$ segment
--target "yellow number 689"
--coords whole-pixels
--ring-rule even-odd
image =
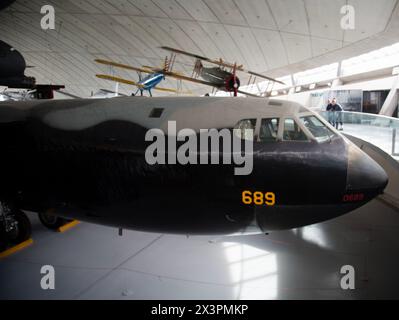
[[[256,205],[261,205],[265,204],[269,206],[274,206],[276,201],[275,193],[271,192],[263,193],[264,192],[257,191],[253,193],[250,191],[243,191],[242,194],[242,202],[247,205],[255,204]]]

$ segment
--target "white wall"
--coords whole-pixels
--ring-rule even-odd
[[[342,86],[337,86],[330,88],[333,90],[356,90],[360,89],[365,91],[386,90],[391,90],[393,83],[395,79],[395,75],[390,77],[365,81],[347,84],[341,85]],[[306,106],[313,107],[309,104],[311,104],[311,94],[319,93],[323,93],[331,89],[324,89],[320,90],[316,90],[304,92],[296,93],[294,94],[275,97],[271,98],[274,99],[289,100],[297,102]]]

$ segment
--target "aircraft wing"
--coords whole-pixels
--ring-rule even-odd
[[[114,62],[106,60],[100,59],[95,59],[95,60],[97,63],[115,67],[121,68],[129,70],[138,71],[136,72],[152,73],[152,70],[141,68],[139,68],[127,65]]]
[[[111,90],[105,89],[99,89],[99,93],[100,92],[111,94],[117,94],[118,96],[122,96],[126,97],[128,95],[122,94],[124,93],[116,92]]]
[[[190,91],[182,91],[174,89],[167,88],[155,87],[152,89],[160,91],[176,93],[185,94],[192,94],[192,92]]]
[[[254,97],[261,98],[261,96],[251,93],[246,92],[241,90],[239,90],[236,92],[247,95],[248,96]]]
[[[178,54],[185,55],[193,58],[198,59],[214,64],[230,68],[234,68],[234,64],[229,63],[225,62],[221,59],[220,60],[216,60],[205,57],[195,54],[191,53],[181,50],[165,46],[162,46],[161,48],[168,51]],[[237,65],[236,68],[238,70],[242,70],[243,65]]]
[[[240,70],[254,76],[266,79],[273,82],[279,83],[283,85],[285,85],[285,83],[283,82],[270,77],[268,77],[264,75],[257,73],[256,73],[252,71],[246,70],[242,69],[244,70]]]
[[[153,72],[157,72],[162,73],[164,72],[164,69],[159,68],[155,67],[147,66],[143,66],[143,68],[147,69]]]
[[[112,81],[126,84],[135,86],[141,88],[145,87],[144,86],[136,82],[129,80],[128,80],[121,78],[108,75],[98,74],[97,73],[96,77],[101,79],[108,80]]]
[[[66,96],[70,97],[74,99],[82,99],[82,97],[77,96],[65,91],[59,90],[55,90],[55,92],[59,93]]]
[[[160,47],[165,50],[179,54],[185,55],[191,57],[202,60],[211,62],[212,60],[206,57],[200,56],[196,54],[191,53],[181,50],[165,46]]]
[[[173,72],[169,72],[163,71],[165,72],[161,72],[166,76],[182,80],[188,81],[205,85],[213,87],[217,87],[213,83],[197,79],[186,76]]]

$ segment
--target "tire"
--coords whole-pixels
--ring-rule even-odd
[[[8,246],[8,241],[5,230],[4,229],[3,223],[4,222],[0,221],[0,252],[2,252],[6,250]]]
[[[44,226],[49,229],[54,231],[58,229],[70,221],[70,220],[65,219],[57,216],[53,214],[46,212],[42,212],[37,215],[39,215],[39,219]]]
[[[23,242],[31,238],[31,224],[29,219],[25,213],[19,210],[16,210],[13,212],[14,218],[17,222],[17,225],[15,229],[6,234],[8,239],[8,242],[13,245],[15,245]]]

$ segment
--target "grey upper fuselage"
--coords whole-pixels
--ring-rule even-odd
[[[37,119],[54,128],[65,130],[81,130],[106,121],[117,120],[137,123],[147,128],[158,128],[166,130],[168,121],[177,121],[177,129],[189,128],[195,130],[217,128],[233,128],[241,119],[276,117],[283,117],[296,118],[300,115],[309,115],[314,113],[294,102],[273,100],[257,98],[248,98],[182,97],[176,98],[172,97],[158,98],[134,97],[120,97],[113,99],[87,99],[65,100],[39,101],[0,103],[0,122],[19,121],[24,121],[29,118]],[[155,108],[164,109],[161,118],[151,118],[150,113]]]

